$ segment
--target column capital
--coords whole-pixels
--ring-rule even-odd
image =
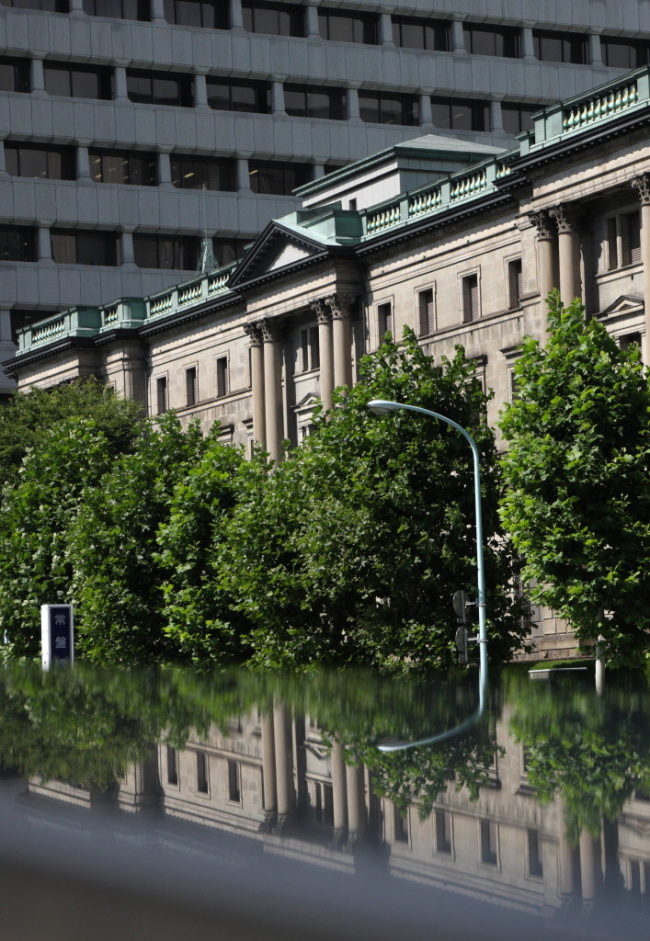
[[[261,323],[259,322],[244,324],[244,329],[249,339],[250,345],[261,345],[263,339],[262,334]]]
[[[316,315],[318,323],[328,323],[331,321],[332,317],[331,313],[324,298],[320,298],[310,302],[311,309]]]
[[[646,206],[650,205],[650,174],[642,174],[642,175],[631,180],[630,183],[631,187],[636,191],[639,199],[642,206]]]
[[[257,323],[264,343],[269,343],[277,341],[279,339],[278,334],[278,326],[276,322],[268,318],[264,318]]]
[[[555,238],[556,232],[555,226],[548,210],[544,209],[543,210],[528,213],[529,218],[537,230],[537,236],[538,240],[551,240]]]
[[[357,300],[357,295],[352,293],[336,293],[325,298],[325,302],[329,306],[331,313],[333,319],[342,319],[350,316]]]
[[[549,214],[556,223],[559,234],[572,234],[577,233],[579,224],[580,217],[576,207],[572,204],[568,203],[561,203],[556,206],[549,208]]]

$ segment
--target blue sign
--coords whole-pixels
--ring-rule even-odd
[[[74,639],[73,610],[71,605],[62,605],[43,605],[41,609],[42,655],[43,668],[47,669],[53,664],[61,665],[74,662]]]

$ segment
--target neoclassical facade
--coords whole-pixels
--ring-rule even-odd
[[[273,460],[281,460],[285,438],[296,445],[309,432],[311,411],[319,398],[329,407],[335,387],[356,382],[360,356],[377,348],[386,331],[399,338],[405,325],[414,329],[426,351],[437,359],[462,344],[486,387],[495,390],[488,417],[493,423],[512,393],[513,368],[523,336],[545,337],[545,296],[558,287],[564,302],[581,297],[589,317],[599,317],[621,344],[641,343],[645,362],[650,364],[650,277],[650,68],[644,67],[583,95],[553,105],[535,114],[533,131],[521,134],[516,148],[508,150],[428,135],[394,146],[300,188],[302,208],[268,224],[241,260],[143,298],[125,297],[100,307],[73,307],[29,326],[20,333],[18,352],[3,367],[22,389],[52,385],[93,373],[139,403],[148,415],[174,408],[184,421],[197,418],[206,429],[218,419],[224,440],[249,447],[254,439],[265,446]],[[549,614],[538,618],[549,654],[573,646],[564,626]]]

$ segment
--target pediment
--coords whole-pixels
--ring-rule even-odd
[[[229,286],[233,287],[262,278],[266,275],[275,275],[286,269],[308,262],[312,259],[324,257],[329,247],[321,241],[291,230],[277,222],[272,222],[267,226],[230,279]]]
[[[309,391],[294,407],[294,411],[297,413],[302,413],[310,410],[320,403],[320,398],[315,392]]]
[[[643,307],[644,301],[641,295],[632,294],[628,295],[621,295],[600,314],[601,317],[613,317],[632,312],[637,312]]]

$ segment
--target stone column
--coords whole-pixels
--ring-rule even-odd
[[[271,106],[273,114],[285,114],[284,89],[283,83],[275,80],[271,85]]]
[[[193,91],[194,89],[194,99],[195,107],[200,108],[203,110],[209,109],[207,93],[207,82],[205,73],[197,73],[194,76]]]
[[[251,381],[253,408],[253,431],[254,439],[265,448],[266,446],[265,399],[263,350],[262,343],[262,334],[259,324],[247,324],[245,329],[249,337],[250,345]]]
[[[581,831],[579,844],[582,896],[584,902],[588,907],[592,904],[597,892],[598,883],[602,880],[599,857],[600,853],[600,843],[595,840],[586,828]]]
[[[318,323],[320,366],[320,397],[324,407],[328,409],[332,409],[332,393],[334,385],[333,339],[332,334],[332,318],[329,308],[323,300],[319,299],[311,304],[312,309],[316,314]]]
[[[462,20],[452,20],[451,27],[451,43],[452,51],[457,53],[460,52],[466,52],[463,25]]]
[[[243,14],[241,0],[230,0],[230,29],[233,30],[243,31],[244,28],[243,23]]]
[[[79,145],[76,149],[76,174],[77,182],[83,182],[87,183],[91,182],[91,175],[89,153],[88,147]]]
[[[591,65],[602,65],[602,53],[600,35],[596,33],[591,33],[588,38],[589,40],[589,60]]]
[[[290,745],[291,739],[289,720],[287,709],[283,704],[275,706],[273,716],[275,747],[276,788],[278,824],[281,828],[292,815],[294,810],[292,773],[293,765]]]
[[[423,93],[419,95],[420,125],[428,125],[433,123],[431,99],[431,95],[427,93]]]
[[[44,95],[45,93],[44,72],[43,59],[35,57],[31,61],[31,73],[30,77],[31,83],[31,94]]]
[[[559,282],[560,294],[563,305],[568,305],[577,297],[581,300],[580,257],[580,239],[577,214],[575,208],[570,204],[562,203],[550,209],[550,214],[556,223],[558,231],[559,269]]]
[[[263,797],[263,809],[268,818],[275,816],[277,808],[276,765],[276,759],[274,729],[274,719],[272,714],[266,712],[261,721],[262,739]]]
[[[541,298],[544,302],[550,291],[557,287],[557,269],[555,253],[556,241],[556,231],[549,213],[546,209],[530,214],[530,218],[537,230],[538,258],[539,269],[538,274],[538,287]]]
[[[523,27],[522,32],[522,57],[524,61],[536,61],[536,55],[535,57],[533,31],[531,27]]]
[[[269,320],[263,320],[261,324],[263,343],[266,447],[270,459],[276,463],[280,461],[282,457],[281,380],[280,369],[280,361],[281,351],[277,325]]]
[[[151,23],[165,23],[164,4],[164,0],[151,0]]]
[[[381,45],[386,46],[394,46],[392,23],[392,16],[388,13],[380,13],[379,26],[379,40]]]
[[[356,299],[355,294],[337,293],[326,298],[326,302],[331,310],[333,323],[332,329],[333,337],[333,354],[334,386],[352,386],[351,338],[350,316],[352,307]]]
[[[346,780],[346,768],[343,757],[343,746],[341,742],[335,741],[331,757],[333,801],[333,815],[334,835],[337,842],[343,841],[347,828],[347,803]]]
[[[236,187],[238,192],[242,193],[247,192],[251,194],[252,192],[250,184],[249,169],[248,159],[244,158],[236,158]]]
[[[114,100],[119,101],[128,101],[128,93],[126,68],[121,66],[116,66],[114,70]]]
[[[363,764],[356,767],[345,765],[348,815],[348,830],[350,843],[357,842],[364,837],[366,826],[366,810],[365,806]]]
[[[650,366],[650,174],[645,174],[632,180],[631,185],[638,195],[641,206],[641,252],[644,276],[644,316],[645,330],[643,346],[643,358],[646,366]]]
[[[305,30],[307,38],[316,39],[316,38],[320,39],[320,35],[318,15],[318,7],[316,3],[312,2],[307,2],[305,10]]]

